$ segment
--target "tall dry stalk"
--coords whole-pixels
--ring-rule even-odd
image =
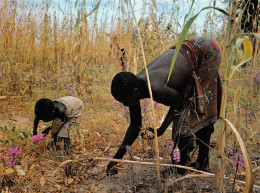
[[[129,2],[132,11],[136,26],[140,42],[141,52],[142,50],[143,61],[144,67],[146,74],[148,86],[149,91],[150,95],[150,104],[152,112],[152,116],[153,122],[152,122],[154,130],[154,145],[156,157],[156,162],[157,176],[158,186],[159,192],[162,192],[161,180],[160,175],[160,164],[159,153],[158,138],[156,126],[155,119],[155,115],[153,102],[153,98],[150,81],[149,75],[146,62],[145,56],[142,39],[139,29],[139,27],[134,11],[131,0]],[[152,2],[155,3],[155,1]]]
[[[222,100],[220,113],[219,118],[219,124],[220,130],[218,136],[218,141],[216,159],[215,177],[214,190],[216,192],[224,192],[224,183],[223,185],[225,170],[225,157],[224,153],[226,138],[226,126],[224,120],[226,116],[227,98],[228,94],[227,89],[227,81],[226,73],[224,73],[223,87]],[[237,1],[234,1],[232,5],[230,2],[230,8],[229,10],[231,11],[229,19],[228,28],[228,32],[229,36],[226,36],[226,38],[225,42],[230,42],[232,38],[233,27],[235,22],[237,5]],[[227,66],[224,62],[222,65],[223,70],[224,68],[224,72],[227,72]],[[231,50],[229,49],[225,50],[228,52],[225,56],[229,57]]]
[[[230,42],[224,51],[225,61],[222,65],[224,71],[223,90],[221,109],[219,123],[220,129],[218,139],[218,146],[216,158],[215,178],[214,189],[215,192],[225,192],[224,182],[225,168],[226,168],[224,151],[226,139],[226,121],[230,126],[235,135],[238,141],[244,157],[246,170],[246,181],[245,192],[252,192],[253,187],[254,179],[251,166],[250,159],[247,153],[246,148],[240,135],[236,128],[230,121],[226,119],[227,115],[226,114],[228,93],[228,89],[230,89],[230,83],[235,73],[243,64],[247,62],[252,58],[252,54],[253,50],[251,41],[246,37],[243,36],[243,34],[238,34],[234,36],[233,34],[236,34],[236,21],[235,23],[238,1],[230,1],[230,13],[227,32],[228,32],[226,37],[225,42]],[[243,46],[243,54],[241,59],[238,59],[237,49],[232,49],[236,46],[239,50],[241,43],[239,45],[235,42],[242,42]],[[238,98],[239,90],[237,90],[234,100],[234,111],[236,111],[239,102]],[[234,62],[238,63],[231,73],[231,67]],[[238,123],[235,124],[238,125]]]

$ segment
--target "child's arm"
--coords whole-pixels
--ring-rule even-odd
[[[46,135],[45,136],[49,134],[49,132],[52,128],[52,126],[51,126],[47,128],[43,131],[42,130],[42,134]]]
[[[33,135],[37,135],[37,129],[39,122],[39,118],[36,116],[34,120],[34,124]]]

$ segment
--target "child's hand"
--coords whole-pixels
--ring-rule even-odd
[[[43,131],[42,130],[42,135],[43,133],[46,137],[49,133],[49,131],[53,128],[51,126],[47,128]]]

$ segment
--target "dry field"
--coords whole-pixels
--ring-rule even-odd
[[[138,39],[138,33],[131,9],[126,5],[127,1],[120,3],[124,10],[119,9],[113,17],[114,21],[109,27],[104,23],[97,23],[97,12],[103,13],[96,4],[91,15],[87,15],[84,11],[85,1],[78,1],[79,13],[74,19],[69,13],[63,21],[54,20],[55,16],[47,13],[49,0],[40,11],[32,10],[30,14],[27,7],[21,8],[12,1],[3,1],[0,5],[0,192],[152,192],[158,192],[158,185],[156,169],[155,165],[124,163],[120,164],[119,174],[112,176],[107,176],[105,171],[108,162],[100,158],[112,158],[121,143],[129,123],[129,116],[128,109],[114,99],[110,93],[110,84],[114,75],[122,70],[120,58],[122,54],[120,49],[125,48],[126,54],[124,59],[127,71],[138,72],[143,68],[142,52],[140,47],[142,42],[147,64],[178,41],[177,34],[182,32],[177,20],[171,23],[164,17],[154,14],[152,10],[138,23],[142,40]],[[197,34],[194,26],[186,33],[186,38],[202,35],[214,38],[219,44],[222,50],[222,62],[220,70],[224,84],[229,84],[228,88],[224,88],[226,92],[226,102],[224,106],[225,118],[231,121],[240,135],[248,153],[254,179],[254,192],[260,192],[259,164],[260,160],[259,106],[260,74],[259,68],[260,58],[253,50],[258,48],[257,44],[253,44],[253,35],[237,37],[236,42],[233,38],[239,34],[239,20],[232,24],[232,29],[228,29],[228,19],[210,10],[206,21],[203,34]],[[71,137],[72,144],[70,156],[65,156],[63,150],[63,143],[58,143],[58,152],[52,152],[50,135],[38,143],[31,142],[34,116],[34,106],[36,101],[43,97],[55,99],[67,95],[77,96],[86,104],[82,116],[78,120]],[[217,121],[211,142],[209,174],[204,174],[189,172],[183,177],[174,173],[169,176],[161,175],[163,192],[213,192],[218,139],[219,132],[223,124]],[[241,146],[228,124],[226,124],[225,153],[226,158],[223,184],[227,192],[244,192],[246,187],[245,183],[248,172],[244,160],[248,157],[242,157]],[[152,163],[155,159],[154,141],[139,138],[125,156],[123,160],[133,160]],[[170,151],[164,144],[171,139],[171,127],[159,139],[159,147],[160,163],[171,163]],[[148,99],[142,101],[143,124],[144,128],[152,125],[152,114]],[[159,126],[166,115],[168,108],[160,104],[155,104],[155,124]],[[219,17],[226,21],[220,30],[212,30],[216,24],[214,17]],[[15,164],[10,164],[10,148],[18,148],[19,153],[15,157]],[[41,123],[38,128],[39,132],[52,123]],[[242,167],[232,166],[236,155],[241,158],[234,163],[240,163]],[[232,78],[228,75],[241,63],[247,64],[234,71]],[[172,12],[172,17],[178,17],[178,8]],[[184,6],[191,6],[192,1],[186,0]],[[241,44],[245,54],[239,55]],[[195,11],[191,11],[191,15],[187,15],[187,20],[193,16]],[[169,167],[161,166],[162,171]],[[234,40],[235,44],[228,44]]]

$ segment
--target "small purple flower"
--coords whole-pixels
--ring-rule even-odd
[[[177,148],[176,147],[173,151],[173,160],[177,160],[175,161],[180,162],[180,150]]]
[[[227,146],[225,150],[226,154],[228,155],[233,153],[233,147],[231,146]]]
[[[174,141],[170,140],[167,140],[165,144],[165,146],[169,148],[169,149],[173,149],[174,145]]]
[[[147,117],[145,117],[145,121],[148,121],[150,119]]]
[[[131,146],[127,145],[126,144],[125,148],[127,152],[128,152],[130,156],[130,160],[133,160],[133,157],[131,151]]]
[[[81,85],[80,88],[78,90],[78,94],[81,94],[83,88],[82,87]]]
[[[92,91],[92,86],[88,86],[87,89],[88,93],[91,93]]]
[[[144,101],[143,106],[144,111],[146,111],[148,106],[148,104],[149,103],[145,102]]]
[[[242,163],[244,160],[243,155],[239,155],[239,159]]]
[[[125,146],[127,152],[130,152],[131,148],[131,146],[127,145],[126,144],[126,148]]]
[[[243,168],[244,160],[243,155],[239,155],[237,152],[233,157],[233,159],[234,163],[230,164],[234,167],[237,167],[239,169],[237,170],[242,170]]]
[[[8,165],[15,165],[15,159],[10,157],[10,160],[8,161]]]
[[[17,146],[16,148],[11,148],[7,154],[8,156],[9,154],[10,159],[8,163],[8,165],[15,165],[15,157],[19,155],[20,153],[21,148]]]
[[[110,102],[111,107],[112,105],[113,107],[114,102],[112,99]]]
[[[159,103],[155,101],[154,103],[154,107],[156,107],[160,104]]]
[[[254,81],[258,84],[260,84],[260,70],[256,71],[256,72],[253,79],[254,79]]]
[[[114,109],[117,110],[119,109],[119,103],[120,102],[116,101],[111,100],[110,103],[111,107],[115,106],[114,107]]]
[[[11,148],[7,154],[10,156],[13,156],[21,154],[20,153],[20,147],[17,146],[16,148]]]
[[[42,141],[44,138],[44,134],[38,134],[40,135],[36,135],[32,136],[31,140],[34,144],[35,143]]]

